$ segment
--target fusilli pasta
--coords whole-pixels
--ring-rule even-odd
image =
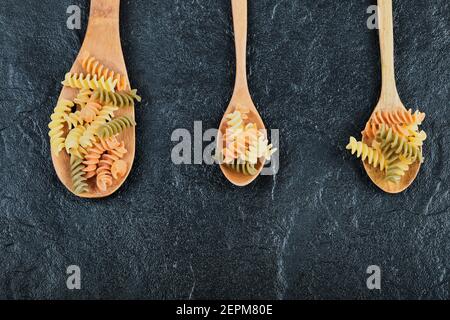
[[[111,92],[104,90],[99,89],[95,90],[92,96],[92,100],[100,103],[104,105],[110,105],[120,107],[120,108],[134,106],[135,100],[139,102],[141,101],[141,97],[137,94],[137,90],[134,89],[128,92],[126,91],[115,92]]]
[[[112,119],[114,112],[119,108],[110,106],[105,106],[101,108],[101,109],[93,122],[88,125],[79,140],[80,145],[84,148],[92,146],[92,144],[95,140],[95,136],[101,127],[103,127],[106,123]],[[106,136],[102,136],[104,139]],[[107,136],[109,137],[112,135]]]
[[[390,151],[401,155],[407,159],[413,162],[417,160],[417,159],[422,162],[423,160],[422,153],[420,149],[416,146],[410,143],[407,139],[400,136],[396,133],[390,128],[383,124],[378,133],[376,137],[377,141],[381,143],[381,148],[387,155]]]
[[[71,88],[80,89],[89,89],[93,90],[100,89],[112,92],[114,92],[117,81],[110,78],[105,79],[102,76],[99,80],[96,75],[93,76],[89,74],[86,77],[82,74],[74,74],[70,72],[66,74],[65,79],[62,83],[63,85]]]
[[[57,154],[64,149],[65,145],[64,129],[65,117],[71,110],[74,105],[72,102],[61,98],[58,102],[51,117],[51,121],[48,126],[50,130],[49,132],[50,142],[51,148],[53,153]]]
[[[94,57],[88,55],[83,59],[82,64],[83,69],[87,72],[93,75],[97,75],[98,78],[104,77],[105,79],[112,78],[117,81],[117,89],[120,91],[128,89],[127,81],[126,77],[107,68]]]
[[[101,157],[106,151],[111,150],[118,148],[120,144],[115,137],[105,139],[98,139],[95,141],[93,146],[87,149],[87,153],[84,158],[83,164],[86,166],[83,170],[86,174],[86,178],[89,179],[95,176],[99,162]]]
[[[227,166],[237,172],[242,173],[245,175],[248,175],[253,176],[257,174],[259,172],[258,171],[255,167],[255,165],[248,162],[240,163],[236,160],[229,164],[227,164]]]
[[[70,168],[72,183],[72,191],[76,194],[80,194],[84,193],[88,191],[88,185],[86,182],[87,180],[85,176],[85,172],[83,171],[84,167],[84,166],[81,159],[77,157],[72,155],[70,158]]]
[[[80,139],[83,135],[86,130],[85,126],[81,126],[81,125],[71,130],[70,130],[66,138],[65,145],[66,150],[68,154],[73,155],[77,157],[82,159],[84,154],[87,152],[80,146]]]
[[[354,137],[350,137],[350,141],[346,148],[348,150],[350,150],[353,155],[356,153],[356,157],[361,159],[364,162],[367,158],[368,163],[374,167],[374,168],[378,168],[383,171],[387,168],[387,163],[385,157],[381,151],[373,148],[360,141],[357,141]]]
[[[107,138],[115,135],[120,133],[124,130],[131,127],[136,126],[135,122],[131,117],[127,116],[123,116],[114,119],[111,121],[105,124],[98,129],[98,136],[102,138]]]
[[[123,157],[127,151],[124,146],[123,141],[119,147],[113,149],[108,151],[102,155],[98,165],[97,172],[96,170],[97,176],[96,181],[98,189],[102,191],[106,191],[108,187],[112,186],[113,178],[112,174],[111,169],[115,162],[123,158]]]

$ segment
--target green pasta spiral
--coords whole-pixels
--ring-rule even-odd
[[[134,106],[135,100],[139,102],[141,101],[141,97],[137,94],[137,90],[126,91],[112,92],[106,90],[98,89],[93,92],[93,93],[91,98],[96,101],[104,105],[109,105],[121,108],[126,107]]]
[[[88,187],[87,180],[85,176],[85,171],[84,173],[85,166],[82,162],[83,160],[77,157],[72,155],[70,158],[70,170],[72,182],[72,190],[76,195],[84,193],[88,191]]]
[[[389,163],[386,171],[385,180],[396,183],[400,182],[401,179],[409,169],[409,167],[412,163],[412,161],[400,155]]]
[[[230,164],[227,164],[226,166],[239,173],[243,173],[244,175],[248,175],[253,176],[257,174],[259,172],[258,171],[255,167],[255,165],[248,162],[241,163],[237,160]]]
[[[111,121],[100,127],[98,131],[98,136],[101,138],[108,138],[120,133],[124,130],[131,127],[136,126],[135,122],[131,117],[127,116],[123,116],[114,119]]]
[[[417,160],[423,163],[423,158],[421,149],[415,145],[409,142],[406,138],[402,137],[392,129],[383,124],[380,129],[376,137],[377,141],[381,143],[381,149],[385,154],[390,156],[393,153],[400,155],[413,162]]]

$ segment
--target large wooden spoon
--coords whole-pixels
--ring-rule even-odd
[[[234,91],[228,107],[225,114],[231,113],[237,105],[248,107],[250,111],[247,121],[255,123],[258,129],[265,130],[264,123],[253,102],[249,90],[247,80],[246,60],[247,34],[248,17],[247,0],[231,0],[233,18],[236,53],[236,75]],[[227,179],[236,186],[245,186],[249,184],[257,178],[263,169],[264,164],[259,160],[256,168],[258,173],[254,175],[245,175],[230,168],[224,164],[220,164],[220,168]],[[223,144],[222,137],[225,133],[226,127],[226,118],[223,117],[219,127],[217,150],[221,150]]]
[[[381,55],[382,79],[382,86],[380,99],[373,113],[380,111],[386,111],[390,112],[398,110],[407,110],[400,99],[396,86],[395,76],[394,53],[393,19],[392,0],[378,0],[378,14],[379,36]],[[365,169],[370,178],[379,188],[388,193],[400,193],[409,187],[416,178],[421,165],[420,161],[416,161],[409,169],[398,183],[389,182],[384,179],[384,174],[371,166],[365,161],[364,164]]]
[[[91,0],[90,15],[86,35],[78,56],[70,71],[74,73],[83,73],[82,64],[82,60],[89,54],[95,57],[111,69],[120,73],[128,79],[128,77],[120,40],[119,22],[120,0]],[[89,184],[89,192],[76,195],[85,198],[99,198],[108,196],[115,192],[123,183],[126,179],[131,169],[134,160],[135,150],[135,127],[124,130],[125,131],[119,135],[118,139],[125,142],[125,147],[128,151],[124,157],[128,167],[126,174],[120,179],[114,181],[112,186],[108,188],[106,192],[101,192],[95,185],[95,179],[90,179]],[[68,189],[72,191],[72,183],[71,179],[69,157],[65,151],[61,151],[58,156],[52,153],[52,158],[55,169],[58,176],[61,181]],[[77,90],[64,87],[60,95],[60,99],[74,100]],[[116,117],[127,115],[134,119],[134,107],[128,107],[126,108],[120,108],[115,114]]]

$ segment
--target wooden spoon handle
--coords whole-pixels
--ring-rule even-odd
[[[383,100],[384,105],[395,106],[401,104],[399,96],[397,91],[395,77],[394,50],[393,19],[393,0],[378,0],[378,14],[379,36],[381,56],[382,78],[381,100]]]
[[[247,4],[247,0],[231,0],[232,6],[233,21],[234,29],[236,52],[236,73],[235,92],[243,89],[248,91],[247,77],[246,66],[246,56],[247,36],[248,14]]]
[[[89,21],[86,34],[80,54],[81,61],[86,55],[92,55],[99,59],[106,64],[122,74],[126,72],[125,64],[124,64],[120,38],[120,26],[119,22],[120,8],[120,0],[91,0]]]
[[[91,22],[93,19],[91,18],[108,19],[119,21],[120,0],[91,0],[90,10],[90,14]]]

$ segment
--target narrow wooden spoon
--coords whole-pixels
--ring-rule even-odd
[[[259,130],[265,130],[264,123],[253,102],[250,94],[247,81],[246,60],[247,33],[248,17],[247,0],[231,0],[235,40],[236,54],[236,75],[234,91],[230,102],[225,114],[232,112],[235,107],[239,105],[249,108],[250,112],[248,116],[248,121],[256,124]],[[245,175],[230,168],[224,164],[220,164],[220,168],[227,179],[236,186],[245,186],[249,184],[257,178],[263,169],[264,164],[259,160],[256,167],[257,171],[257,175]],[[223,117],[219,127],[217,150],[221,150],[223,146],[222,136],[225,134],[226,126],[226,118]]]
[[[70,71],[74,73],[85,73],[82,68],[82,60],[89,54],[95,57],[104,64],[113,70],[122,74],[128,81],[128,77],[120,40],[119,22],[120,0],[91,0],[90,15],[86,35],[78,56]],[[126,174],[120,179],[114,181],[112,186],[108,188],[106,192],[102,192],[95,187],[95,179],[89,179],[94,181],[89,181],[89,192],[77,195],[84,198],[100,198],[108,196],[115,192],[123,183],[126,179],[131,169],[134,160],[135,150],[135,127],[124,130],[125,131],[119,135],[118,139],[125,142],[125,147],[128,151],[124,157],[128,167]],[[69,157],[65,151],[61,151],[58,156],[52,153],[52,158],[55,169],[58,176],[61,181],[68,189],[72,191],[72,183],[71,179]],[[74,100],[77,90],[64,87],[60,95],[60,99]],[[115,114],[116,117],[127,115],[134,119],[134,107],[128,107],[126,108],[120,108]]]
[[[378,14],[379,36],[381,55],[382,79],[382,86],[380,99],[373,113],[380,111],[386,111],[391,112],[397,110],[407,110],[400,99],[396,86],[395,76],[394,53],[393,18],[392,0],[378,0]],[[388,193],[400,193],[409,187],[416,178],[421,165],[419,160],[412,164],[409,169],[402,178],[399,183],[395,183],[389,182],[384,179],[384,174],[371,166],[365,161],[364,164],[365,169],[370,178],[379,188]]]

